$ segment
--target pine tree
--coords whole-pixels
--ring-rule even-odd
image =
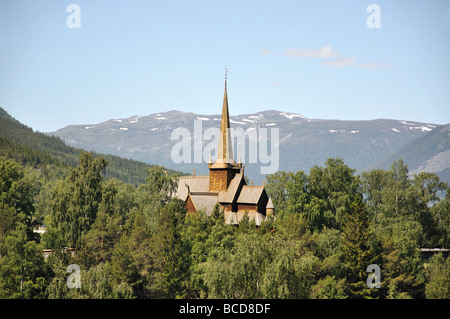
[[[366,273],[367,267],[377,259],[372,248],[369,244],[369,225],[366,211],[361,196],[356,196],[355,200],[351,204],[351,213],[347,214],[342,233],[342,258],[348,269],[346,276],[349,291],[348,293],[350,298],[367,298],[374,295],[374,291],[368,288],[366,284],[368,273]]]
[[[427,268],[427,276],[428,282],[425,289],[426,298],[431,299],[450,299],[450,257],[444,258],[442,253],[439,253],[431,258]]]
[[[161,272],[159,275],[160,279],[157,284],[160,296],[158,297],[168,298],[183,297],[185,293],[188,280],[187,276],[189,267],[188,257],[189,257],[186,245],[182,240],[180,228],[184,217],[184,210],[178,201],[170,201],[162,210],[159,222],[159,231],[156,236],[154,244],[159,246],[157,254],[161,265]]]
[[[399,251],[395,246],[393,239],[388,239],[383,245],[382,259],[383,279],[383,284],[381,291],[384,298],[397,299],[412,298],[406,291],[412,291],[416,286],[414,280],[414,276],[406,272],[404,268],[407,261],[400,258]]]
[[[111,271],[112,279],[116,286],[120,285],[124,283],[132,287],[135,292],[140,291],[141,279],[131,254],[127,237],[123,236],[117,244],[116,244],[112,253],[111,264]]]

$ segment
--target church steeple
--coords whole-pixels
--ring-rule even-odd
[[[230,131],[230,125],[228,105],[227,90],[227,70],[225,70],[225,87],[223,103],[220,131],[218,150],[216,162],[219,163],[228,163],[230,164],[235,163],[233,157],[231,140]]]
[[[242,163],[236,163],[233,158],[231,138],[227,91],[227,71],[225,68],[225,87],[222,110],[222,114],[218,147],[217,152],[217,157],[214,163],[209,163],[208,166],[210,170],[210,191],[226,190],[232,178],[237,174],[239,174],[242,167]]]

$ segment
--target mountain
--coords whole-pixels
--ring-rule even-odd
[[[394,160],[401,158],[408,164],[410,173],[412,175],[425,171],[436,173],[442,181],[450,182],[450,124],[437,127],[430,132],[413,140],[394,153],[382,160],[376,163],[374,163],[373,168],[379,168],[388,169]]]
[[[0,157],[11,158],[24,165],[28,165],[35,168],[44,168],[49,165],[65,168],[76,166],[79,161],[79,156],[82,149],[69,146],[58,137],[50,136],[39,132],[35,132],[30,128],[22,124],[7,113],[4,109],[0,107]],[[150,165],[138,161],[125,159],[117,156],[106,154],[94,154],[94,156],[103,156],[109,162],[104,174],[106,178],[110,178],[114,177],[127,183],[140,184],[144,183],[146,178],[146,168]],[[170,170],[169,173],[175,173]]]
[[[279,128],[279,170],[292,171],[302,170],[308,172],[312,165],[323,165],[326,159],[332,157],[341,157],[347,165],[359,171],[367,170],[395,152],[408,143],[431,132],[439,126],[435,124],[400,120],[382,119],[359,121],[309,119],[299,114],[272,110],[249,114],[230,116],[231,128],[237,130],[241,129],[246,135],[246,145],[241,159],[245,164],[251,160],[249,153],[254,157],[250,144],[256,140],[252,133],[256,133],[259,138],[263,132],[263,128],[267,129],[269,140],[272,135],[271,128]],[[175,111],[170,111],[141,116],[134,116],[122,119],[113,119],[97,124],[71,125],[49,134],[62,138],[68,145],[103,153],[112,154],[153,164],[163,164],[167,167],[191,173],[195,169],[198,174],[207,174],[207,154],[204,154],[202,163],[193,163],[195,156],[193,151],[188,155],[191,163],[176,163],[170,154],[180,141],[178,135],[171,139],[172,134],[180,130],[187,133],[191,138],[191,150],[201,145],[203,150],[210,142],[205,136],[210,128],[219,130],[221,116],[217,114],[209,115]],[[262,182],[264,177],[259,168],[266,166],[258,155],[258,163],[248,163],[245,174],[255,181]],[[194,128],[198,133],[200,125],[203,138],[199,141],[194,139]],[[235,145],[234,157],[236,161],[239,156]],[[268,143],[269,153],[271,149]]]

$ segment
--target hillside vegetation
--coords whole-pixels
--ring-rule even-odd
[[[39,132],[35,132],[30,128],[22,124],[10,116],[4,109],[0,108],[0,156],[12,159],[25,166],[29,166],[39,169],[50,169],[51,165],[57,167],[63,171],[67,171],[68,168],[76,166],[79,162],[79,157],[82,150],[68,146],[59,137],[49,136]],[[145,169],[151,165],[145,163],[126,159],[117,156],[93,153],[95,157],[103,156],[108,162],[108,166],[102,174],[107,179],[112,178],[116,178],[124,182],[131,183],[137,185],[144,183],[146,178]],[[169,175],[176,172],[173,170],[168,170]]]

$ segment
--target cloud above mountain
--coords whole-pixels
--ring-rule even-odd
[[[351,66],[355,64],[356,62],[356,58],[339,58],[337,59],[329,60],[325,60],[320,63],[323,65],[324,65],[335,68],[338,68],[346,66]]]
[[[323,58],[331,58],[336,57],[340,54],[338,52],[334,50],[331,46],[326,46],[320,49],[304,49],[298,50],[297,48],[287,49],[284,51],[283,55],[293,57],[302,57]]]
[[[321,48],[306,48],[302,49],[294,48],[290,48],[286,49],[282,52],[278,52],[272,51],[268,49],[261,49],[260,54],[264,56],[271,55],[279,55],[294,58],[313,58],[322,60],[320,64],[326,66],[333,68],[338,68],[350,66],[355,66],[362,69],[377,69],[383,66],[383,64],[376,64],[372,62],[362,63],[357,63],[357,59],[354,57],[341,57],[338,51],[337,51],[329,45],[327,45]]]

